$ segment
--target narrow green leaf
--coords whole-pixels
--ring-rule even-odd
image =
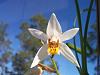
[[[68,46],[70,48],[75,51],[76,51],[80,54],[82,54],[82,52],[81,48],[80,48],[76,46],[76,50],[73,44],[71,43],[66,43]],[[87,53],[87,56],[90,56],[90,53]],[[87,48],[88,50],[90,49],[88,48]]]
[[[90,5],[88,11],[86,22],[85,27],[84,36],[85,41],[87,37],[87,34],[89,23],[91,12],[94,0],[91,0]]]
[[[68,46],[69,47],[74,50],[75,50],[74,45],[70,43],[66,43]],[[76,46],[76,51],[81,54],[81,49],[77,47]]]
[[[84,44],[83,57],[84,60],[82,61],[84,65],[83,66],[83,70],[84,68],[86,72],[87,70],[87,64],[86,55],[87,57],[86,53],[87,41],[87,34],[89,23],[91,11],[94,0],[91,0],[90,3],[87,16],[86,21],[84,34]]]
[[[84,64],[84,59],[85,61],[83,52],[84,50],[84,43],[83,39],[82,30],[81,17],[80,10],[78,2],[78,0],[75,0],[76,11],[77,15],[78,22],[79,30],[80,39],[81,49],[82,53],[81,51],[82,62],[82,70],[80,71],[84,71],[84,69],[87,73],[87,69],[85,68],[83,68]]]

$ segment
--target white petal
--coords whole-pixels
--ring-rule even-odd
[[[35,37],[44,41],[47,41],[47,35],[41,31],[40,31],[36,29],[30,28],[28,29],[31,34]]]
[[[36,66],[39,62],[45,59],[48,55],[47,48],[47,44],[44,44],[39,50],[36,55],[32,63],[30,68],[32,68]]]
[[[71,29],[67,31],[62,34],[61,39],[63,41],[68,40],[73,38],[79,30],[79,28],[75,28]]]
[[[60,33],[62,33],[62,30],[60,25],[57,19],[55,14],[53,13],[51,16],[51,17],[48,23],[47,30],[47,34],[49,38],[53,36],[54,34],[54,30],[55,30]]]
[[[80,67],[74,55],[71,50],[66,44],[62,43],[60,49],[60,53],[71,62],[77,66],[78,67]]]

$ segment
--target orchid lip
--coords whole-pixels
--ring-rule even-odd
[[[59,41],[58,39],[56,43],[56,41],[51,41],[51,39],[48,39],[48,54],[54,55],[58,53],[59,49]]]

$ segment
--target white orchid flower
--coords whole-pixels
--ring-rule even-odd
[[[35,37],[45,42],[46,42],[39,50],[36,55],[33,61],[33,63],[32,63],[30,68],[32,68],[36,66],[37,64],[38,66],[38,63],[45,59],[48,55],[53,55],[57,54],[62,55],[66,58],[71,62],[77,66],[78,68],[79,66],[79,65],[74,55],[69,47],[64,43],[63,42],[67,40],[71,39],[75,36],[79,29],[80,28],[74,28],[64,32],[63,34],[60,24],[57,19],[55,14],[53,13],[51,16],[50,20],[49,20],[46,32],[48,34],[43,33],[43,32],[36,29],[30,28],[28,29],[31,34]]]

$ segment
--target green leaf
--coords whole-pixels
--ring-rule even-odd
[[[66,46],[67,44],[70,49],[71,47],[71,49],[76,51],[80,54],[82,54],[82,52],[81,48],[80,48],[76,46],[76,50],[73,44],[71,43],[66,43]],[[87,53],[87,56],[90,56],[90,53]],[[86,48],[89,50],[91,48]]]

